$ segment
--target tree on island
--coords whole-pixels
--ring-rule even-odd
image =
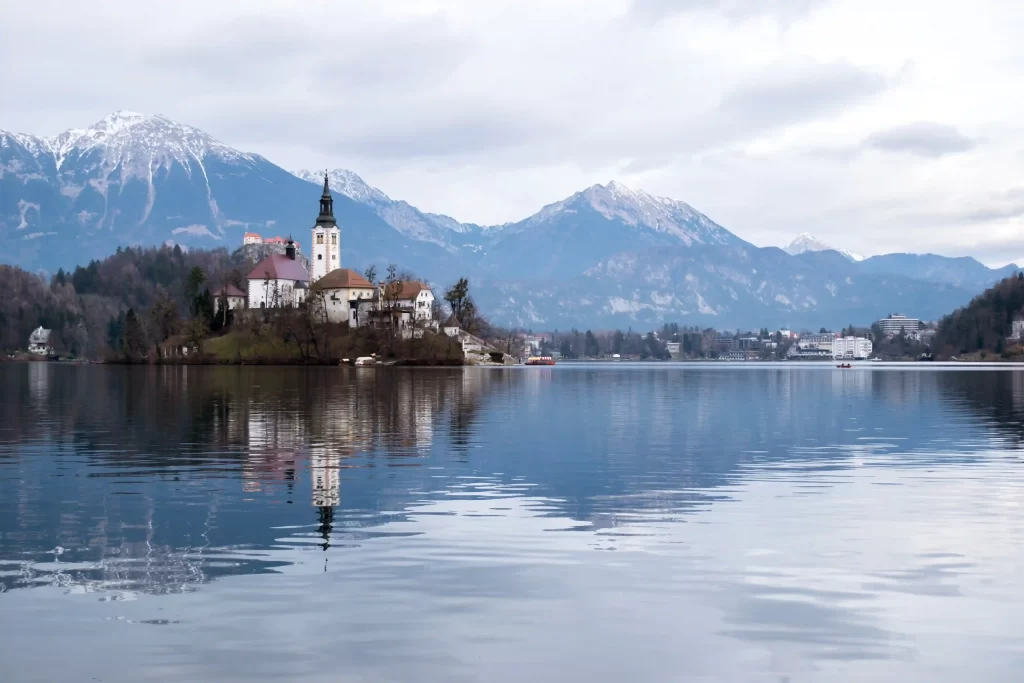
[[[443,298],[448,304],[452,313],[460,322],[464,330],[471,333],[477,333],[483,321],[479,317],[475,303],[469,293],[469,280],[463,277],[446,290]]]
[[[145,332],[138,318],[133,309],[129,309],[125,316],[122,347],[127,356],[131,359],[138,360],[145,357],[148,345],[146,338]]]

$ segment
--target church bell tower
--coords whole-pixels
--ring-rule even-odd
[[[333,199],[330,192],[328,175],[325,170],[323,192],[320,199],[320,211],[312,231],[311,272],[311,280],[315,281],[332,271],[340,267],[340,229],[337,225],[333,213]]]

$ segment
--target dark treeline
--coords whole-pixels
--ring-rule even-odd
[[[570,359],[587,358],[598,358],[618,354],[624,356],[637,356],[643,358],[668,358],[669,354],[663,341],[659,340],[652,332],[643,335],[631,330],[624,332],[617,330],[612,332],[602,331],[595,333],[590,330],[583,332],[575,329],[567,332],[554,331],[549,340],[545,339],[541,346],[541,355],[549,355],[556,351],[564,358]]]
[[[448,339],[415,339],[399,345],[395,328],[370,330],[350,335],[347,324],[328,323],[320,290],[310,289],[310,304],[261,316],[237,316],[223,305],[218,308],[213,292],[228,283],[246,291],[245,275],[263,254],[244,249],[190,250],[166,246],[158,248],[118,248],[115,254],[48,278],[10,266],[0,266],[0,284],[8,295],[0,300],[0,351],[10,353],[25,349],[31,331],[40,326],[52,331],[50,342],[58,356],[150,363],[171,356],[184,357],[179,349],[188,348],[221,361],[335,362],[340,358],[384,351],[387,357],[408,353],[448,362],[454,351]],[[485,338],[496,347],[513,353],[518,343],[512,332],[490,324],[477,310],[466,279],[461,279],[445,291],[443,300],[461,321],[462,328]],[[392,265],[379,283],[385,308],[394,301],[404,282],[419,280],[412,274]],[[375,269],[369,268],[366,277],[377,283]],[[439,319],[444,311],[432,312]],[[219,338],[212,348],[207,343]]]
[[[205,284],[217,285],[230,282],[241,286],[246,263],[241,253],[230,254],[226,249],[182,251],[178,246],[155,248],[124,248],[102,261],[93,261],[70,272],[60,270],[50,279],[10,266],[0,265],[0,286],[6,294],[0,300],[0,349],[9,352],[23,349],[32,330],[39,326],[52,330],[51,342],[57,353],[83,357],[101,357],[109,351],[118,351],[124,340],[126,325],[138,325],[137,332],[148,336],[164,323],[188,314],[196,301],[189,301],[190,277],[198,268],[209,280]]]
[[[991,352],[1002,354],[1007,351],[1007,339],[1012,333],[1013,321],[1020,318],[1024,309],[1024,273],[1003,280],[973,299],[968,305],[955,311],[940,321],[932,347],[944,356],[978,352]]]
[[[682,326],[676,323],[664,324],[660,329],[642,333],[631,330],[580,331],[575,329],[567,331],[556,331],[550,335],[546,335],[540,349],[543,356],[556,352],[568,359],[611,357],[615,355],[645,359],[667,359],[671,357],[666,343],[680,343],[679,354],[688,357],[710,357],[717,334],[716,330]]]

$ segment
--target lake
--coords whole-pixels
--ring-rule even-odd
[[[1019,681],[1024,667],[1024,372],[1010,368],[867,367],[719,364],[602,364],[454,369],[130,367],[0,363],[0,681],[772,681]]]

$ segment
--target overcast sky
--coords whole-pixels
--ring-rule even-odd
[[[283,167],[348,167],[395,198],[466,221],[493,223],[517,220],[590,184],[616,179],[632,187],[686,201],[741,237],[760,245],[782,245],[805,230],[843,248],[869,254],[909,250],[975,256],[989,264],[1024,263],[1024,3],[1001,0],[453,0],[449,2],[282,0],[69,3],[64,0],[1,3],[0,128],[46,135],[91,123],[119,108],[159,114],[196,126],[236,148],[262,154]]]

